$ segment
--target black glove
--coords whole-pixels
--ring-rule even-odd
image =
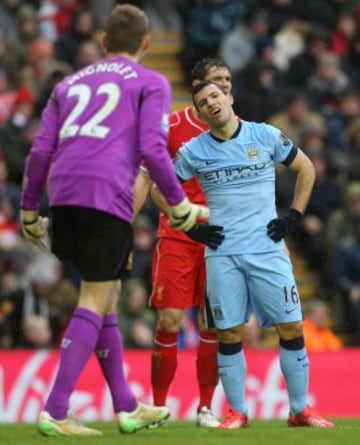
[[[302,218],[302,214],[298,211],[290,207],[288,214],[280,218],[277,218],[270,221],[267,226],[267,234],[273,241],[278,242],[282,240],[287,234],[291,233],[296,230],[299,226],[301,222]]]
[[[211,249],[216,250],[223,241],[225,237],[222,233],[223,227],[215,225],[210,225],[207,223],[199,223],[189,230],[184,232],[187,236],[193,240],[204,244],[211,248]]]

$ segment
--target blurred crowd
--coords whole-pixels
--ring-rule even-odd
[[[74,306],[78,288],[77,270],[61,266],[53,256],[40,253],[22,240],[18,224],[20,189],[25,160],[39,126],[41,112],[54,86],[68,74],[102,58],[101,33],[104,16],[115,3],[132,3],[146,9],[156,26],[175,27],[182,36],[183,47],[179,57],[183,69],[184,85],[189,85],[189,70],[200,57],[221,57],[232,69],[236,113],[243,119],[267,122],[279,128],[309,155],[316,167],[316,184],[301,227],[293,237],[287,240],[290,250],[303,256],[309,269],[318,277],[319,285],[314,296],[305,302],[307,342],[309,349],[335,350],[345,345],[360,345],[360,0],[145,0],[141,1],[91,0],[3,0],[0,4],[0,348],[49,347],[57,345]],[[156,318],[148,304],[151,287],[151,262],[156,240],[158,213],[151,201],[147,202],[134,224],[134,244],[127,277],[124,281],[119,306],[120,318],[126,347],[147,348],[152,346]],[[287,170],[278,168],[278,202],[280,213],[286,211],[291,201],[294,178]],[[271,337],[250,320],[247,341],[249,347],[263,348],[272,346]],[[181,339],[181,347],[193,347],[197,341],[194,315],[190,310],[185,319]],[[42,213],[47,214],[47,196],[43,194]]]

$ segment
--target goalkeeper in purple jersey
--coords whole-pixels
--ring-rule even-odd
[[[21,208],[21,223],[24,237],[46,251],[48,247],[47,236],[48,219],[39,215],[40,195],[47,181],[52,223],[52,252],[63,261],[72,261],[80,272],[81,282],[79,301],[61,343],[59,369],[38,424],[38,431],[47,436],[78,436],[101,435],[100,431],[83,426],[69,411],[69,398],[81,373],[93,351],[97,354],[101,368],[109,386],[120,431],[128,433],[159,423],[170,415],[167,407],[152,407],[137,401],[124,377],[122,343],[116,316],[116,289],[126,264],[132,234],[130,225],[133,213],[133,185],[142,159],[146,162],[149,172],[170,205],[170,222],[176,229],[187,230],[194,225],[203,208],[190,204],[176,177],[167,149],[168,117],[171,99],[169,82],[161,75],[138,64],[150,43],[148,18],[143,11],[129,4],[117,5],[108,15],[105,26],[104,43],[106,58],[66,77],[54,90],[42,115],[42,126],[29,155],[24,174]]]

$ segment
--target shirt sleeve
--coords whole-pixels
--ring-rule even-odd
[[[154,74],[143,88],[140,110],[139,135],[139,145],[141,156],[152,178],[157,184],[161,192],[169,204],[173,205],[178,203],[186,196],[176,176],[168,149],[168,137],[169,125],[168,120],[170,109],[171,99],[170,84],[164,77]]]
[[[283,163],[287,161],[288,157],[291,156],[296,155],[296,147],[291,139],[290,139],[285,135],[278,129],[270,125],[267,125],[267,130],[269,134],[271,142],[274,148],[273,157],[274,161]]]
[[[186,181],[192,179],[196,174],[196,170],[191,155],[189,148],[186,143],[176,154],[173,160],[176,173],[182,181]]]
[[[26,162],[23,180],[23,187],[21,199],[21,207],[24,209],[38,209],[40,204],[41,195],[46,182],[53,155],[56,149],[58,141],[58,109],[56,95],[56,90],[52,93],[43,112],[42,117],[40,131],[36,137]]]

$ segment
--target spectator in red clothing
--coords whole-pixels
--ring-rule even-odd
[[[61,35],[70,30],[72,16],[82,5],[82,1],[78,0],[43,0],[39,9],[39,17],[41,33],[43,37],[52,42],[53,42]]]
[[[81,44],[92,37],[96,29],[95,16],[91,10],[82,9],[75,13],[72,18],[70,30],[60,36],[61,37],[55,41],[55,56],[58,60],[66,63],[75,68],[76,56],[77,52]]]
[[[356,32],[357,28],[356,17],[349,11],[345,11],[337,18],[335,26],[335,31],[331,35],[331,49],[337,54],[341,57],[345,57],[348,53],[350,49],[351,42]]]

